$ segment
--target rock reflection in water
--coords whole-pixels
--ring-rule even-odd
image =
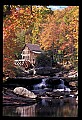
[[[76,103],[75,98],[70,98],[70,100],[57,99],[43,98],[45,99],[41,99],[43,100],[35,104],[28,106],[18,106],[20,107],[12,106],[8,107],[10,106],[4,106],[3,109],[3,116],[13,116],[28,117],[78,117],[78,105]]]
[[[77,117],[78,116],[77,107],[78,106],[70,106],[67,104],[62,107],[58,107],[57,112],[57,116],[55,116],[53,117],[58,117],[58,116],[63,117]],[[60,111],[61,111],[61,112],[60,113]]]
[[[20,114],[21,117],[35,117],[36,116],[35,113],[35,108],[37,103],[35,104],[30,106],[26,106],[18,107],[17,106],[16,111],[19,115]]]
[[[73,99],[70,99],[69,102],[65,103],[67,102],[64,103],[63,99],[57,100],[59,99],[54,99],[50,100],[49,98],[49,100],[45,99],[42,101],[42,104],[38,104],[36,107],[36,113],[37,115],[35,116],[40,117],[77,117],[78,115],[78,107],[75,102],[75,99],[73,102]]]

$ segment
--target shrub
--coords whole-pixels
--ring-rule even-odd
[[[37,56],[36,61],[36,62],[35,66],[38,67],[51,67],[52,63],[51,62],[51,57],[45,54],[46,53],[41,53],[41,54]]]

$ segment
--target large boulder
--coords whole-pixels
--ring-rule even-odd
[[[16,94],[21,95],[25,97],[34,98],[36,98],[38,96],[36,95],[32,92],[23,87],[17,87],[12,91]]]

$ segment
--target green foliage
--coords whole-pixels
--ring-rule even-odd
[[[46,67],[51,66],[51,57],[45,54],[46,53],[41,53],[41,54],[37,56],[36,61],[36,67]]]
[[[16,36],[16,40],[15,38],[16,46],[17,46],[15,50],[14,49],[14,53],[18,59],[21,59],[21,53],[23,48],[25,44],[25,32],[27,31],[23,30],[20,30],[20,33],[18,30],[16,34],[15,32]]]
[[[12,69],[14,72],[16,77],[23,75],[24,71],[21,69],[19,68],[21,67],[15,67]]]

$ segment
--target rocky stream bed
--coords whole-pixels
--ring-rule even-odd
[[[3,105],[27,105],[31,104],[30,105],[40,101],[41,100],[45,98],[47,100],[57,99],[57,100],[61,99],[65,101],[65,102],[68,101],[68,98],[75,98],[77,102],[78,100],[78,79],[77,72],[73,70],[67,71],[60,71],[57,69],[53,69],[53,71],[50,67],[50,70],[48,69],[43,70],[42,67],[37,73],[39,74],[34,75],[28,74],[27,76],[23,76],[19,77],[19,76],[15,78],[8,78],[3,84]],[[25,96],[21,94],[17,94],[13,92],[16,87],[22,87],[28,90],[33,93],[37,96],[36,98],[32,98],[26,97]],[[51,70],[51,74],[50,72]]]

